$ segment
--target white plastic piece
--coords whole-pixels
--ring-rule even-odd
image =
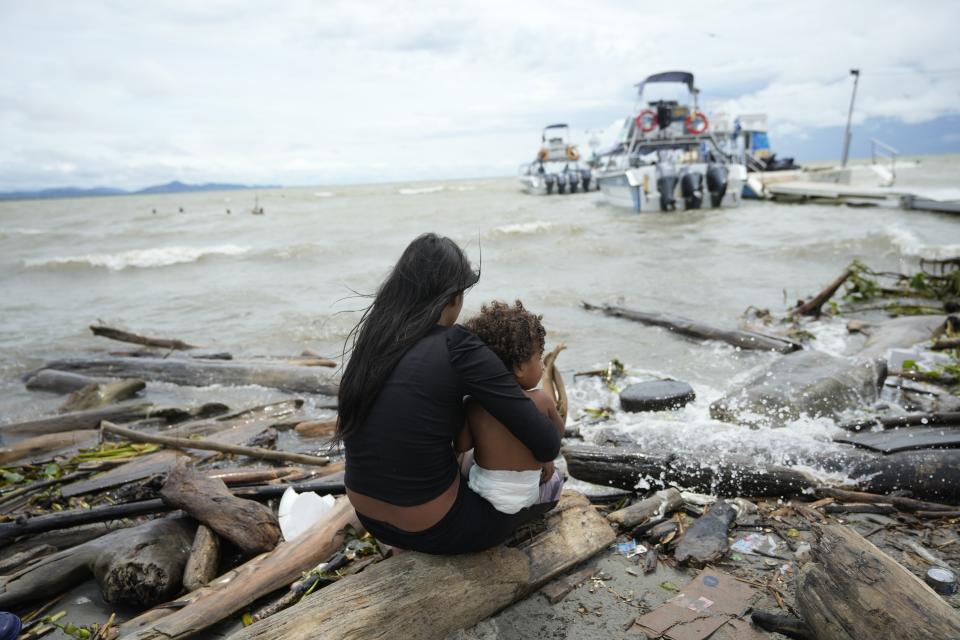
[[[278,511],[278,519],[282,534],[286,542],[292,540],[322,520],[335,503],[335,499],[330,495],[320,496],[316,493],[311,491],[298,494],[292,487],[288,487],[282,496]]]

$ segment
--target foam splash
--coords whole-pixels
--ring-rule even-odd
[[[552,222],[535,221],[536,222],[510,224],[494,228],[493,232],[505,234],[532,234],[547,230],[554,226]]]
[[[222,245],[210,247],[187,247],[179,246],[133,250],[110,254],[89,254],[42,260],[30,260],[23,262],[26,268],[47,268],[68,267],[76,265],[103,268],[113,271],[117,271],[129,268],[152,268],[169,266],[175,264],[195,262],[207,256],[234,256],[248,253],[248,248],[235,245]]]
[[[904,255],[929,260],[941,260],[955,257],[960,254],[960,244],[942,245],[926,244],[913,232],[898,226],[890,226],[885,229],[885,233],[889,236],[893,245]]]
[[[402,188],[397,191],[401,195],[417,195],[433,193],[444,191],[447,188],[444,186],[431,186],[433,187],[410,188]]]

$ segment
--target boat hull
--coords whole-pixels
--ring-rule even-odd
[[[611,205],[631,209],[637,212],[661,211],[661,196],[657,188],[660,173],[655,165],[634,168],[604,171],[595,174],[595,179],[606,201]],[[730,208],[739,206],[746,177],[746,168],[742,165],[727,165],[727,185],[726,190],[718,207],[723,208]],[[681,193],[681,183],[679,178],[672,193],[676,210],[687,209],[686,202]],[[685,166],[681,173],[695,173],[705,177],[707,164],[692,164]],[[702,203],[697,208],[706,209],[713,208],[709,193],[704,190]]]

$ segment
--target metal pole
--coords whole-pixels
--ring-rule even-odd
[[[849,148],[852,135],[851,131],[852,121],[852,116],[860,71],[859,69],[851,69],[850,72],[854,78],[854,82],[845,134],[842,158],[842,167],[845,168],[848,161]]]

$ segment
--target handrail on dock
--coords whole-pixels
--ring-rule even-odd
[[[871,148],[871,155],[872,165],[879,166],[878,158],[886,164],[888,164],[889,177],[887,181],[889,186],[894,185],[896,174],[896,159],[899,151],[891,146],[884,143],[874,138],[870,138]]]

